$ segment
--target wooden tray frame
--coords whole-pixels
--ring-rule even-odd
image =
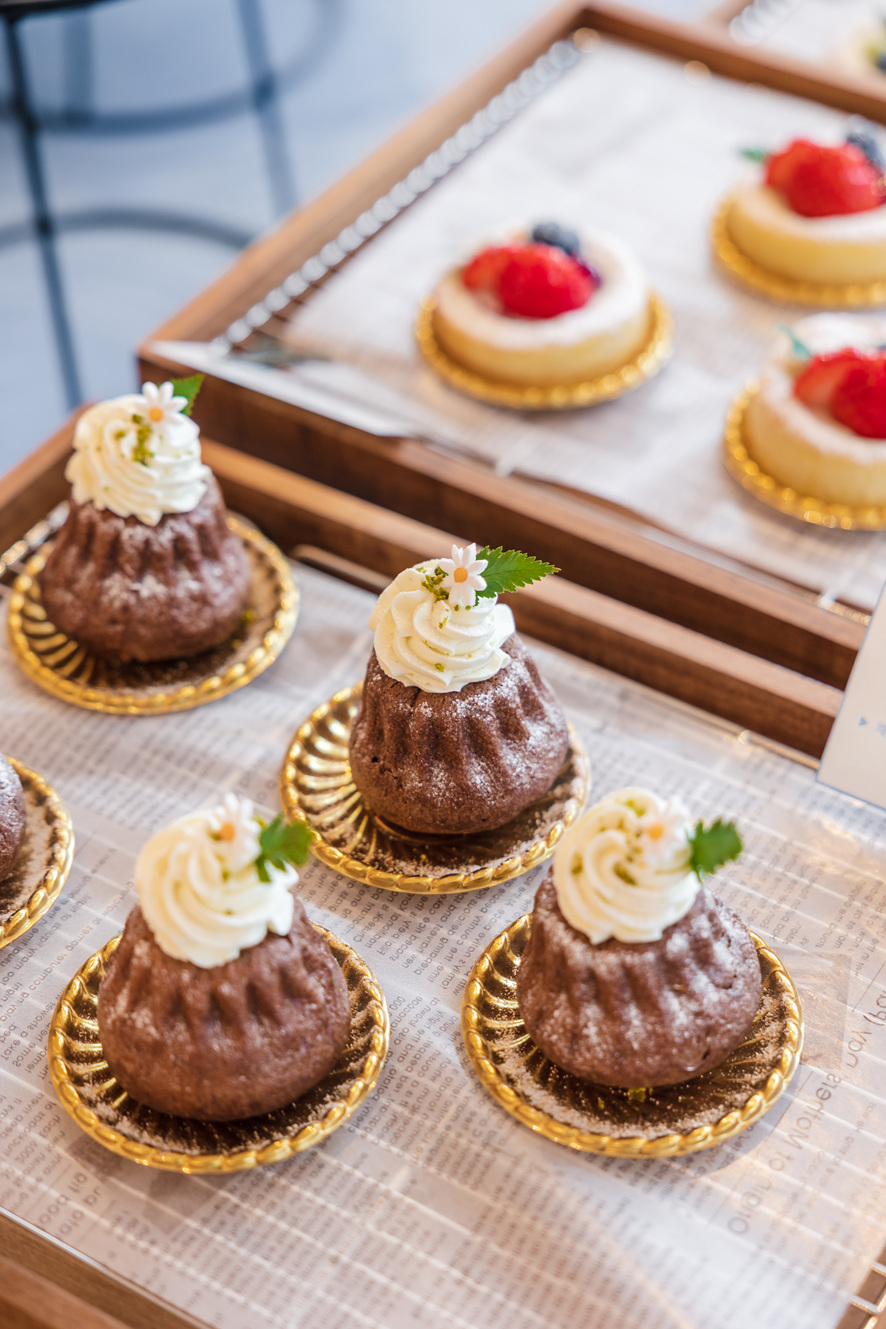
[[[203,428],[214,438],[336,488],[417,518],[432,510],[442,527],[482,533],[490,542],[527,548],[559,565],[572,582],[837,688],[844,688],[866,625],[866,615],[822,607],[813,595],[709,560],[689,546],[670,547],[649,536],[638,519],[626,520],[608,503],[553,485],[496,476],[473,462],[440,458],[414,439],[381,439],[212,376],[202,391],[197,413]],[[657,18],[616,3],[581,4],[564,0],[481,70],[423,114],[329,190],[248,249],[222,277],[146,339],[139,351],[141,373],[152,379],[188,372],[186,367],[155,352],[154,341],[247,341],[253,327],[268,326],[289,306],[304,302],[350,255],[325,264],[316,256],[386,194],[557,41],[588,42],[590,29],[684,61],[697,61],[722,75],[783,90],[886,123],[886,95],[795,60],[760,54],[734,44],[724,25],[737,7],[730,2],[694,26]],[[308,287],[290,301],[282,286],[299,269]]]

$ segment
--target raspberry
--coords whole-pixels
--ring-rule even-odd
[[[462,282],[468,289],[491,292],[497,295],[499,282],[503,269],[511,257],[523,249],[523,245],[507,245],[487,248],[478,253],[465,267],[462,274]]]
[[[850,142],[834,147],[819,146],[807,140],[798,139],[793,141],[785,150],[770,157],[765,174],[766,183],[783,194],[789,206],[798,214],[810,217],[848,214],[871,210],[882,205],[884,201],[882,176],[860,148]]]
[[[819,408],[829,408],[834,393],[851,368],[859,364],[870,362],[871,357],[853,349],[846,349],[814,357],[795,379],[793,393],[808,406]]]
[[[860,436],[873,439],[886,439],[886,357],[881,355],[866,362],[850,367],[837,387],[831,401],[830,408],[834,418]]]
[[[499,281],[499,293],[505,312],[516,316],[541,319],[550,318],[585,305],[597,286],[591,271],[558,248],[543,244],[533,243],[524,246],[510,256],[502,269]]]

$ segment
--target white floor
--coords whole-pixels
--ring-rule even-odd
[[[424,105],[456,82],[550,6],[545,0],[262,0],[275,66],[284,67],[309,37],[319,7],[329,6],[330,36],[306,75],[281,98],[289,163],[301,202],[323,189]],[[75,14],[32,18],[22,24],[35,101],[45,109],[87,102],[103,112],[166,107],[229,93],[245,83],[245,56],[236,0],[115,0]],[[165,133],[119,137],[56,133],[42,139],[55,212],[102,207],[144,207],[175,211],[227,224],[253,236],[273,223],[275,212],[255,117],[250,112],[221,122]],[[85,397],[94,398],[130,390],[134,382],[133,350],[139,339],[228,266],[236,251],[215,242],[141,231],[90,231],[63,236],[59,247]],[[38,255],[32,241],[0,249],[0,474],[41,441],[66,415]],[[19,142],[8,114],[0,119],[0,227],[28,219],[29,206]],[[708,8],[706,0],[649,0],[640,7],[689,17]],[[4,49],[0,57],[0,101],[9,89]]]

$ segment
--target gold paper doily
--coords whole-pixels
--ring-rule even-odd
[[[791,978],[775,954],[752,932],[763,976],[763,995],[755,1020],[741,1045],[720,1065],[684,1084],[636,1092],[587,1083],[553,1065],[536,1047],[525,1028],[516,1000],[516,976],[530,934],[532,914],[525,914],[493,940],[474,965],[462,1001],[462,1028],[468,1056],[483,1086],[505,1110],[535,1132],[575,1150],[631,1158],[654,1158],[687,1154],[721,1143],[747,1128],[768,1111],[784,1091],[798,1065],[803,1041],[803,1019],[799,996]]]
[[[350,947],[323,928],[313,924],[329,944],[347,982],[351,1012],[350,1038],[341,1058],[320,1084],[286,1107],[272,1113],[235,1122],[211,1123],[161,1114],[132,1100],[112,1075],[105,1060],[96,1020],[98,990],[108,962],[121,937],[115,937],[83,965],[61,995],[50,1024],[48,1055],[51,1080],[64,1108],[87,1135],[112,1151],[142,1165],[186,1174],[228,1173],[288,1159],[325,1139],[352,1115],[375,1086],[388,1052],[389,1020],[384,996],[368,966]]]
[[[6,758],[20,778],[26,806],[26,831],[19,856],[12,870],[0,883],[0,949],[26,932],[43,916],[58,897],[69,875],[74,853],[74,833],[70,817],[65,806],[54,789],[39,775],[13,758]]]
[[[311,852],[325,864],[350,879],[400,892],[435,894],[467,891],[500,884],[520,875],[550,857],[563,832],[585,805],[590,782],[587,757],[570,727],[570,752],[551,790],[513,820],[497,830],[457,837],[440,837],[415,835],[382,821],[368,810],[352,779],[349,758],[349,736],[360,705],[362,684],[342,691],[318,708],[298,730],[285,757],[280,783],[281,800],[288,818],[305,820],[316,833]]]
[[[723,444],[723,458],[728,471],[748,492],[768,506],[782,513],[821,527],[849,530],[880,530],[886,527],[886,506],[852,506],[825,502],[814,497],[801,495],[763,472],[749,451],[744,428],[744,419],[750,399],[760,390],[757,382],[751,382],[733,401],[727,416]]]
[[[192,708],[225,696],[252,681],[276,660],[292,633],[298,613],[299,593],[287,562],[279,549],[252,526],[229,514],[228,525],[243,541],[252,569],[250,603],[241,626],[229,641],[196,657],[169,662],[113,666],[92,656],[77,642],[56,630],[43,609],[38,579],[52,545],[48,544],[33,554],[14,586],[9,609],[9,628],[13,653],[26,674],[44,690],[67,702],[94,711],[130,714],[165,714]]]
[[[523,410],[574,409],[613,399],[651,379],[663,366],[672,351],[672,317],[665,303],[654,293],[650,295],[651,327],[648,342],[634,357],[619,369],[595,378],[551,387],[531,386],[524,387],[486,378],[465,368],[449,357],[440,345],[434,332],[432,317],[436,302],[432,296],[422,302],[417,319],[415,333],[420,351],[431,366],[458,391],[489,404]]]
[[[779,275],[762,268],[740,250],[732,238],[728,228],[728,217],[732,204],[732,197],[727,197],[714,216],[711,227],[711,243],[717,265],[726,275],[753,292],[777,303],[802,305],[838,309],[853,309],[886,305],[886,281],[847,284],[803,282]]]

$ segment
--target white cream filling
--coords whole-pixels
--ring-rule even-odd
[[[733,202],[755,225],[787,238],[799,238],[827,243],[853,243],[866,244],[882,242],[886,245],[886,205],[865,212],[819,217],[805,217],[793,211],[776,190],[764,185],[743,185],[735,191]]]
[[[641,266],[631,252],[616,239],[588,234],[582,237],[582,256],[601,273],[602,283],[583,307],[546,319],[536,319],[507,316],[485,307],[463,283],[460,269],[453,270],[444,277],[436,291],[437,308],[440,315],[465,335],[502,350],[527,351],[552,346],[566,346],[608,334],[643,313],[649,303],[649,288]]]
[[[785,429],[802,438],[819,451],[834,456],[841,456],[858,465],[886,462],[886,440],[864,439],[837,421],[828,412],[810,407],[794,394],[794,382],[805,363],[795,356],[788,340],[785,337],[761,371],[760,392],[768,407]],[[795,334],[816,355],[824,355],[848,348],[867,350],[886,345],[886,317],[831,313],[811,316],[792,325]]]

